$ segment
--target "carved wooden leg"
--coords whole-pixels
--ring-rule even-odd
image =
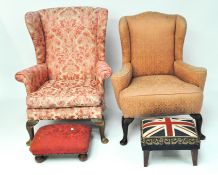
[[[192,158],[193,166],[197,166],[198,153],[198,149],[194,149],[196,150],[191,150]]]
[[[195,119],[196,123],[197,127],[196,125],[197,129],[198,135],[200,139],[200,140],[204,140],[206,137],[201,133],[202,119],[203,121],[201,114],[190,114],[191,117]]]
[[[148,166],[149,154],[151,152],[147,151],[144,151],[144,167],[147,167]]]
[[[101,140],[103,144],[107,144],[109,141],[105,136],[105,122],[104,118],[100,119],[91,119],[91,120],[95,125],[99,127],[99,129]]]
[[[130,123],[133,123],[131,122],[135,119],[133,118],[126,118],[122,117],[122,124],[123,134],[123,138],[120,142],[121,145],[126,145],[128,141],[127,139],[128,131],[128,127]]]
[[[83,162],[87,160],[88,157],[87,154],[79,154],[78,156],[79,160]]]
[[[26,128],[28,132],[30,138],[29,139],[26,143],[29,147],[30,146],[32,139],[33,141],[34,135],[34,126],[40,121],[38,120],[28,120],[26,123]]]
[[[47,159],[47,156],[35,156],[35,160],[37,163],[41,163]]]

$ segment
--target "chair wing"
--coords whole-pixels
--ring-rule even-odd
[[[35,49],[37,62],[38,64],[43,63],[44,63],[46,59],[46,56],[45,51],[46,53],[45,44],[45,40],[44,36],[43,27],[41,21],[40,15],[38,11],[34,12],[30,12],[26,13],[25,17],[26,25],[27,27],[33,42]]]

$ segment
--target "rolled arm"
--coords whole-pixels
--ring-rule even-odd
[[[112,75],[112,71],[111,69],[105,61],[98,61],[96,65],[96,77],[99,81],[100,82],[102,83],[104,79],[108,78]]]
[[[175,75],[179,78],[188,83],[194,84],[195,85],[199,87],[203,90],[204,88],[205,83],[207,74],[207,70],[204,68],[199,67],[195,67],[191,65],[187,64],[180,60],[174,62],[174,67]]]
[[[112,84],[115,94],[116,99],[119,106],[119,95],[121,91],[127,87],[128,87],[129,83],[131,82],[132,76],[132,65],[129,63],[125,63],[124,65],[123,63],[122,69],[118,72],[112,75]]]
[[[15,78],[16,80],[25,84],[26,90],[27,93],[31,93],[35,91],[47,81],[48,79],[47,65],[45,64],[39,64],[34,66],[23,70],[16,73]]]

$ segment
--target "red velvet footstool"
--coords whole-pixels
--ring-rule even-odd
[[[53,125],[49,125],[41,127],[37,132],[30,146],[30,150],[35,157],[35,160],[39,163],[43,162],[47,157],[48,155],[67,154],[79,154],[78,158],[82,161],[88,160],[87,159],[87,154],[89,146],[91,132],[91,128],[85,125],[77,124],[51,124]]]

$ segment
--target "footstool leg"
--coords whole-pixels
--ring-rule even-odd
[[[78,156],[79,160],[83,162],[87,160],[88,157],[87,154],[79,154]]]
[[[37,163],[41,163],[45,161],[47,158],[47,156],[35,156],[35,160]]]
[[[190,114],[191,117],[195,119],[196,123],[197,130],[200,140],[204,140],[206,138],[201,132],[202,121],[203,121],[201,114]]]
[[[127,139],[128,133],[128,128],[129,124],[133,122],[134,118],[126,118],[122,117],[122,122],[123,136],[122,140],[120,142],[121,145],[126,145],[128,141]]]
[[[192,158],[193,166],[197,166],[198,153],[198,149],[194,149],[196,150],[191,150]]]
[[[30,146],[32,139],[33,141],[34,135],[34,126],[40,121],[38,120],[28,120],[26,123],[26,128],[28,132],[30,138],[29,139],[26,143],[26,145]]]
[[[105,136],[105,122],[104,117],[101,119],[91,119],[92,122],[98,127],[99,127],[100,137],[101,137],[101,141],[103,144],[107,144],[109,141]]]
[[[144,151],[144,167],[147,167],[148,166],[149,154],[151,152],[147,151]]]

